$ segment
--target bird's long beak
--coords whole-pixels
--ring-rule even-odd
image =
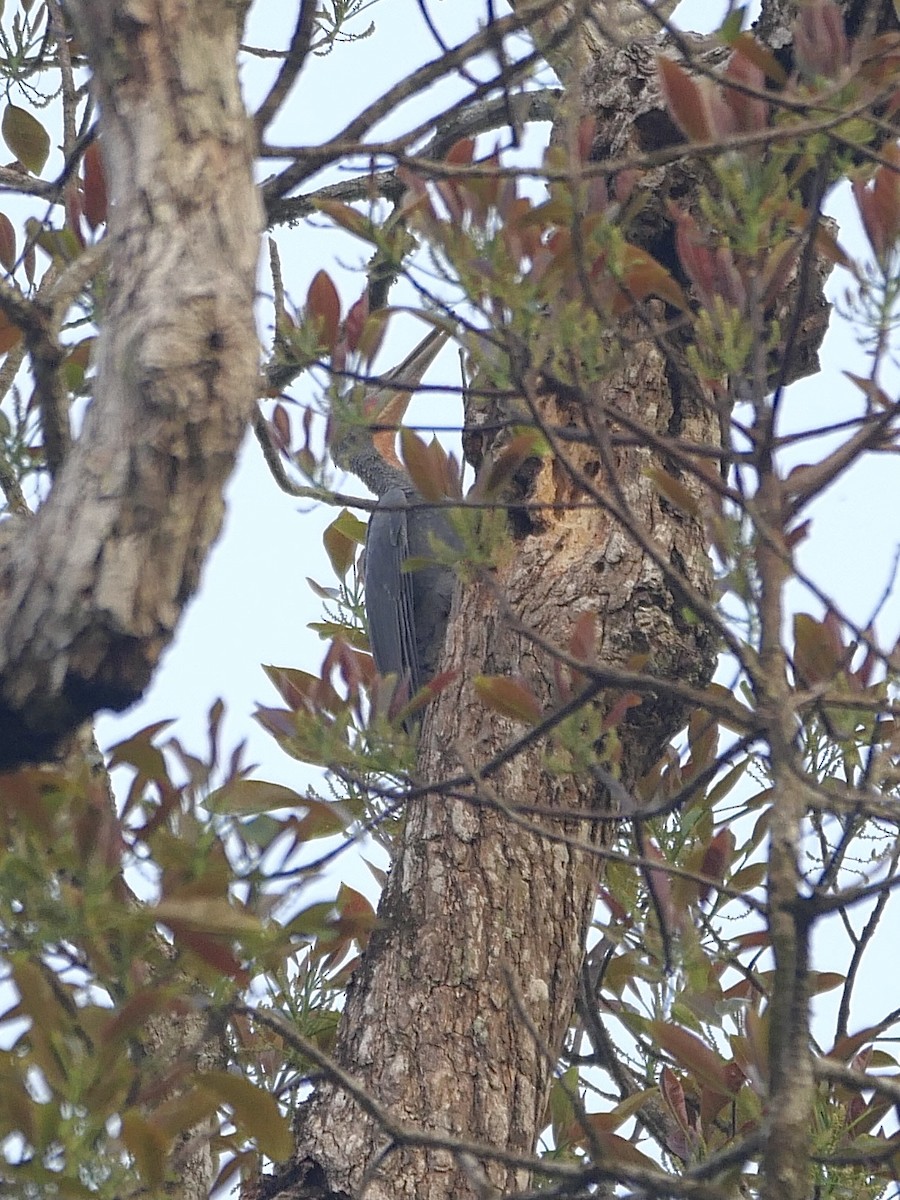
[[[366,406],[373,423],[391,427],[380,430],[373,434],[373,444],[380,455],[393,466],[402,466],[395,450],[396,432],[402,421],[413,395],[418,388],[425,373],[447,341],[450,335],[447,330],[435,328],[428,333],[403,361],[386,375],[386,382],[368,396]]]

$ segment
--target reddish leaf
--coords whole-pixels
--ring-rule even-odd
[[[729,39],[729,43],[737,56],[745,59],[760,71],[768,79],[779,87],[783,87],[787,82],[787,76],[783,68],[771,51],[760,43],[751,33],[745,31],[737,34],[733,39]]]
[[[723,98],[734,116],[736,129],[743,132],[756,132],[765,129],[768,123],[768,105],[766,101],[748,94],[743,89],[758,91],[764,90],[764,72],[744,54],[735,53],[731,57],[723,77]],[[740,86],[728,87],[730,81]]]
[[[710,307],[718,291],[718,284],[715,255],[707,243],[707,239],[691,214],[672,206],[670,211],[676,223],[676,248],[679,260],[694,286],[702,303]]]
[[[685,1029],[661,1020],[654,1020],[649,1023],[649,1030],[661,1048],[670,1054],[682,1066],[692,1074],[699,1083],[705,1084],[720,1093],[729,1094],[729,1078],[726,1072],[726,1063],[711,1049],[697,1037]]]
[[[852,190],[869,240],[878,261],[885,262],[900,236],[900,185],[897,180],[900,169],[900,151],[896,145],[888,145],[882,152],[890,162],[890,166],[880,165],[875,172],[873,186],[867,187],[859,180],[853,180]]]
[[[125,764],[133,766],[150,780],[168,782],[168,773],[164,757],[160,749],[154,743],[154,739],[172,724],[172,720],[161,720],[146,727],[125,740],[113,746],[109,752],[109,767]]]
[[[4,312],[0,311],[0,354],[5,354],[15,346],[22,339],[22,331],[19,326],[13,323]]]
[[[276,404],[272,412],[269,425],[277,447],[282,451],[287,451],[291,444],[291,428],[290,417],[284,404]]]
[[[421,496],[427,501],[438,501],[445,498],[440,491],[439,474],[435,470],[435,459],[431,448],[416,434],[407,427],[400,430],[401,451],[403,462]]]
[[[812,971],[809,976],[809,987],[811,995],[818,995],[835,989],[844,985],[846,981],[846,976],[837,972],[820,972]]]
[[[368,292],[364,291],[361,297],[355,301],[348,312],[344,325],[344,332],[348,351],[355,352],[359,346],[361,335],[369,314]]]
[[[617,1134],[598,1128],[594,1133],[594,1138],[602,1154],[604,1166],[608,1168],[613,1168],[617,1165],[626,1167],[630,1166],[653,1171],[657,1170],[656,1164],[639,1150],[629,1141]]]
[[[671,875],[666,870],[648,866],[646,870],[647,883],[653,895],[660,918],[665,927],[664,932],[671,933],[680,929],[686,914],[673,904]],[[655,842],[647,841],[645,848],[645,857],[666,866],[666,861]]]
[[[306,709],[311,702],[311,698],[321,681],[319,677],[296,668],[283,668],[263,665],[263,669],[285,702],[294,710]]]
[[[581,612],[575,622],[569,639],[568,650],[571,656],[586,664],[594,663],[596,657],[597,627],[596,614],[591,611]]]
[[[635,1092],[610,1111],[590,1113],[587,1117],[587,1123],[590,1128],[596,1131],[614,1131],[647,1105],[648,1101],[656,1100],[658,1096],[658,1089],[654,1087]]]
[[[80,248],[84,248],[86,244],[81,221],[82,211],[80,194],[76,186],[69,184],[64,191],[64,205],[66,216],[65,228]]]
[[[158,987],[154,986],[140,989],[131,996],[102,1027],[103,1046],[129,1038],[144,1025],[149,1017],[172,1006],[171,996]]]
[[[626,717],[629,709],[640,706],[643,702],[643,697],[637,692],[623,692],[605,714],[602,723],[602,728],[604,732],[618,727]]]
[[[684,1090],[676,1075],[668,1066],[664,1066],[660,1075],[660,1089],[669,1109],[683,1131],[687,1133],[692,1132],[692,1126],[687,1111]]]
[[[335,906],[342,921],[368,931],[373,928],[377,920],[376,912],[370,901],[362,893],[342,882],[335,902]]]
[[[699,1124],[704,1135],[708,1135],[713,1128],[714,1123],[724,1107],[734,1098],[710,1087],[702,1086],[700,1090]]]
[[[581,162],[588,162],[597,130],[597,117],[592,114],[586,114],[580,119],[577,132],[577,152]]]
[[[707,847],[701,865],[700,873],[712,881],[710,885],[701,885],[699,892],[699,898],[701,902],[706,900],[715,885],[721,883],[725,876],[726,869],[730,864],[733,858],[736,842],[735,836],[732,830],[723,827],[715,836]]]
[[[459,140],[451,147],[446,156],[445,160],[448,164],[455,165],[470,165],[473,158],[475,146],[475,140],[472,138],[464,138]]]
[[[306,312],[316,323],[321,345],[330,351],[334,350],[339,332],[341,307],[338,292],[330,276],[323,270],[319,270],[313,279],[308,290]]]
[[[850,50],[841,10],[833,0],[813,0],[801,6],[795,20],[793,32],[795,58],[801,70],[809,76],[836,79],[850,61]]]
[[[801,245],[796,238],[788,238],[768,249],[762,277],[763,291],[763,303],[768,308],[779,299],[798,258]]]
[[[249,981],[249,974],[243,967],[232,951],[228,943],[219,937],[183,927],[175,923],[166,922],[174,932],[177,946],[189,951],[214,970],[216,974],[224,978],[230,978],[245,986]]]
[[[486,461],[473,490],[475,496],[486,499],[497,495],[528,459],[544,457],[548,452],[547,442],[537,429],[516,434],[503,448],[496,459]]]
[[[102,223],[107,220],[108,202],[106,182],[99,142],[95,139],[85,152],[83,163],[83,209],[84,215],[92,232]]]
[[[699,85],[684,68],[667,56],[660,55],[656,58],[662,93],[670,113],[676,123],[691,141],[707,141],[712,137],[703,91]]]

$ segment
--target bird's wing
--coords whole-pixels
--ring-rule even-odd
[[[409,554],[415,559],[429,565],[420,565],[412,574],[414,609],[414,623],[417,642],[417,654],[421,676],[425,681],[433,676],[438,668],[455,585],[455,573],[453,568],[440,563],[442,548],[461,549],[460,539],[444,510],[421,505],[410,507],[408,523]]]
[[[403,490],[397,487],[387,490],[370,518],[366,541],[365,598],[371,646],[376,665],[381,674],[393,673],[407,682],[412,695],[418,690],[421,682],[421,672],[417,657],[412,576],[402,566],[409,556],[407,499]]]

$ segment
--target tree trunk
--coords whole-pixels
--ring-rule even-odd
[[[100,117],[102,150],[110,195],[108,301],[97,351],[94,397],[82,431],[36,519],[8,521],[4,528],[0,626],[0,770],[48,757],[60,739],[100,708],[122,709],[141,695],[197,583],[205,557],[222,524],[224,488],[249,420],[257,388],[258,350],[252,309],[262,210],[252,177],[253,136],[239,93],[236,60],[239,33],[234,7],[221,0],[192,0],[175,6],[165,0],[81,0],[75,7],[90,53]]]
[[[383,927],[373,938],[350,991],[336,1057],[398,1121],[526,1159],[545,1121],[549,1082],[571,1014],[602,862],[594,851],[605,840],[603,823],[511,813],[519,804],[588,815],[601,805],[593,779],[548,770],[544,744],[526,748],[478,784],[410,802],[403,840],[379,909]],[[595,613],[600,631],[598,661],[621,665],[633,652],[649,653],[654,673],[701,684],[710,676],[716,651],[704,626],[680,621],[682,603],[659,568],[597,504],[549,509],[528,534],[515,539],[507,562],[489,580],[462,588],[451,620],[445,659],[461,673],[434,703],[422,734],[420,776],[429,782],[480,769],[522,732],[522,727],[484,708],[472,688],[478,674],[524,674],[548,707],[556,701],[552,660],[523,631],[511,628],[508,614],[551,644],[566,647],[579,613]],[[481,1172],[502,1191],[527,1186],[528,1170],[507,1162],[466,1163],[448,1150],[400,1147],[377,1161],[389,1140],[340,1088],[325,1080],[303,1117],[292,1183],[279,1195],[355,1195],[365,1192],[367,1200],[472,1196]],[[663,434],[677,420],[686,439],[711,442],[717,427],[711,410],[675,414],[662,356],[645,340],[596,396],[595,414],[566,409],[549,395],[539,398],[540,413],[549,428],[595,421],[609,400]],[[633,519],[651,534],[663,562],[683,562],[687,579],[706,592],[710,565],[699,527],[662,501],[644,473],[655,460],[649,449],[617,451],[615,468]],[[546,459],[524,498],[563,506],[590,499],[590,487],[608,495],[596,446],[567,444],[565,459]],[[641,705],[627,744],[622,776],[636,779],[679,725],[684,713],[666,698]]]
[[[381,922],[352,984],[338,1038],[336,1059],[389,1114],[391,1137],[335,1081],[323,1080],[300,1119],[296,1160],[265,1186],[266,1195],[438,1200],[483,1194],[485,1182],[505,1193],[529,1186],[528,1158],[546,1119],[549,1085],[571,1014],[609,826],[589,819],[604,803],[590,773],[558,774],[547,766],[545,744],[529,745],[478,782],[410,801],[403,840],[381,902]],[[524,675],[547,708],[557,705],[552,657],[528,635],[565,650],[579,613],[596,614],[599,663],[619,666],[642,654],[647,673],[701,688],[710,678],[718,648],[712,627],[697,618],[710,591],[711,565],[700,524],[662,499],[647,474],[652,467],[679,476],[677,464],[651,448],[657,436],[718,449],[722,414],[710,398],[686,386],[681,346],[651,337],[646,321],[622,330],[622,360],[617,372],[572,401],[538,391],[537,369],[520,380],[524,400],[545,429],[589,434],[584,442],[567,437],[528,479],[524,472],[517,500],[563,506],[517,511],[511,553],[489,578],[461,587],[451,620],[444,663],[460,673],[432,705],[420,745],[420,776],[433,784],[468,772],[474,779],[523,729],[485,707],[472,687],[477,675]],[[637,155],[680,138],[659,97],[654,50],[638,42],[598,60],[579,85],[598,123],[593,152],[600,160]],[[686,709],[663,685],[631,712],[623,730],[620,774],[627,790],[638,780],[685,719]],[[666,199],[674,190],[683,201],[695,182],[684,163],[646,172],[638,239],[665,263],[676,263]],[[811,287],[790,368],[792,378],[813,368],[827,318],[820,288]],[[608,436],[616,427],[610,408],[647,430],[646,444],[623,449]],[[470,426],[507,414],[472,410],[465,415]],[[697,477],[684,471],[680,483],[697,496]],[[427,1131],[429,1146],[415,1143],[414,1129]],[[798,302],[797,288],[785,296],[785,306]],[[586,815],[554,818],[546,810]],[[515,813],[519,805],[544,811]]]

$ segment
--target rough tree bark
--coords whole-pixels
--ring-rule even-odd
[[[354,980],[341,1029],[338,1058],[397,1119],[526,1157],[543,1122],[552,1066],[541,1045],[557,1052],[570,1019],[600,867],[591,849],[602,836],[602,826],[574,819],[513,822],[503,807],[524,802],[576,812],[594,809],[597,791],[590,781],[555,776],[547,768],[543,747],[535,745],[459,797],[435,796],[410,803],[402,846],[379,910],[385,928],[371,941],[363,967]],[[650,651],[659,674],[703,683],[711,671],[715,651],[703,626],[686,627],[676,616],[681,604],[658,568],[600,508],[559,509],[516,543],[510,562],[488,583],[464,588],[450,623],[446,658],[461,674],[436,702],[424,729],[419,766],[423,780],[480,768],[516,736],[516,725],[482,708],[471,688],[476,674],[521,673],[530,679],[545,703],[553,700],[552,665],[527,635],[512,628],[504,610],[552,644],[566,646],[579,613],[595,612],[601,629],[599,658],[620,665],[634,650]],[[355,1195],[386,1139],[339,1088],[324,1083],[303,1122],[298,1145],[300,1180],[283,1195]],[[708,580],[708,560],[698,529],[663,504],[642,472],[653,461],[649,450],[635,449],[618,454],[616,466],[634,518],[651,530],[664,561],[680,558],[701,590]],[[460,1197],[474,1193],[449,1152],[409,1150],[388,1155],[364,1191],[369,1200],[391,1197]],[[598,411],[611,398],[660,431],[668,429],[674,417],[663,358],[645,345],[596,399]],[[669,704],[667,714],[646,711],[645,737],[633,739],[625,774],[633,780],[680,719]],[[546,463],[530,487],[529,498],[554,503],[585,499],[586,493],[558,463]],[[596,448],[586,445],[568,453],[570,466],[606,492]],[[486,1162],[486,1177],[503,1191],[525,1187],[528,1172]],[[694,436],[708,442],[715,429],[708,410],[687,419]],[[576,415],[553,412],[553,398],[541,397],[542,416],[551,427]],[[520,1004],[537,1030],[537,1041],[525,1029]]]
[[[532,746],[460,793],[415,799],[408,806],[405,833],[378,911],[382,922],[351,985],[337,1044],[336,1059],[398,1123],[526,1159],[542,1127],[553,1065],[570,1018],[601,866],[593,849],[604,840],[603,826],[588,820],[512,819],[508,810],[523,802],[574,813],[597,812],[602,800],[589,780],[560,777],[547,769],[542,746]],[[663,501],[647,478],[647,467],[673,465],[648,447],[612,450],[607,438],[611,405],[655,434],[718,447],[720,418],[713,403],[683,387],[677,354],[663,355],[640,323],[626,331],[622,368],[579,404],[538,392],[536,373],[521,380],[526,400],[546,427],[573,426],[593,434],[593,445],[567,441],[522,488],[521,500],[593,505],[551,509],[537,522],[517,522],[510,559],[488,580],[461,589],[447,634],[446,660],[461,673],[434,704],[422,732],[420,778],[435,782],[464,770],[476,776],[515,736],[518,727],[482,707],[471,686],[477,674],[524,674],[547,705],[554,702],[551,661],[526,631],[564,648],[580,612],[595,612],[600,630],[599,660],[620,665],[635,653],[648,654],[650,672],[700,687],[710,678],[717,647],[708,625],[683,621],[684,608],[709,594],[710,562],[700,527]],[[504,1193],[528,1186],[528,1170],[520,1163],[462,1156],[449,1148],[395,1144],[338,1084],[325,1079],[300,1118],[296,1159],[260,1189],[265,1196],[437,1200],[481,1194],[485,1182]],[[658,96],[652,49],[636,43],[595,61],[579,85],[599,124],[594,145],[599,157],[628,156],[679,139]],[[685,707],[663,691],[640,705],[626,732],[622,774],[626,787],[638,779],[685,717]],[[694,181],[678,166],[660,169],[643,181],[654,198],[643,215],[642,237],[658,257],[675,259],[664,197],[676,188],[682,203]],[[790,370],[792,378],[813,369],[827,316],[818,278],[808,290]],[[468,424],[485,415],[468,411]]]
[[[82,431],[36,518],[8,521],[3,531],[0,616],[0,769],[48,757],[60,739],[100,708],[122,709],[141,695],[196,585],[207,552],[222,525],[223,491],[251,414],[257,386],[258,348],[252,309],[262,210],[252,177],[254,135],[241,101],[237,77],[238,9],[222,0],[80,0],[72,5],[89,51],[110,195],[108,301],[99,342],[94,397]]]

